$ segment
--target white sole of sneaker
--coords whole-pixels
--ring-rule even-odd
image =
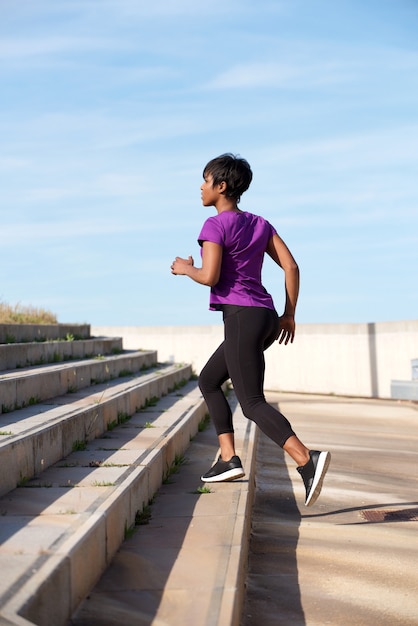
[[[319,496],[321,491],[324,478],[329,466],[331,458],[331,454],[328,452],[321,452],[318,461],[314,477],[314,480],[308,497],[305,502],[305,506],[311,506],[316,501]]]
[[[242,469],[236,468],[227,471],[219,475],[211,477],[206,478],[202,475],[201,480],[204,482],[210,483],[217,482],[223,482],[235,480],[244,476],[245,476],[245,472]]]

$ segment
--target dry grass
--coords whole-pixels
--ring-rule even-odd
[[[11,305],[0,301],[0,323],[5,324],[9,323],[18,324],[32,323],[37,324],[52,324],[57,323],[57,316],[53,313],[44,309],[31,306],[27,306],[19,304]]]

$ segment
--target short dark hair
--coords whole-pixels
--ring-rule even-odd
[[[236,202],[239,203],[241,195],[248,189],[252,180],[252,172],[249,163],[244,159],[230,153],[226,153],[209,161],[203,171],[203,178],[210,174],[213,176],[213,186],[225,182],[227,186],[225,196],[235,199]]]

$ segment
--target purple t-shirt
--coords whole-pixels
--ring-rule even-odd
[[[221,272],[219,282],[211,288],[210,299],[210,310],[216,310],[221,304],[232,304],[246,306],[254,306],[275,309],[272,298],[262,285],[261,276],[264,255],[270,239],[276,232],[272,225],[262,217],[246,212],[225,211],[209,218],[205,221],[197,241],[202,247],[203,241],[209,241],[221,245],[223,249]]]

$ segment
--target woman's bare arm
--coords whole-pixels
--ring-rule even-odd
[[[196,282],[203,285],[212,286],[216,285],[219,280],[222,260],[222,246],[212,242],[204,241],[202,248],[202,267],[198,268],[194,266],[193,258],[190,255],[187,260],[177,256],[171,267],[172,274],[177,275],[186,275]]]
[[[286,344],[293,341],[295,333],[295,321],[294,319],[299,292],[299,268],[294,258],[289,249],[282,239],[276,233],[270,240],[267,248],[267,252],[272,259],[282,268],[285,274],[285,294],[286,296],[284,312],[280,319],[280,332],[278,338],[280,343],[284,342]]]

